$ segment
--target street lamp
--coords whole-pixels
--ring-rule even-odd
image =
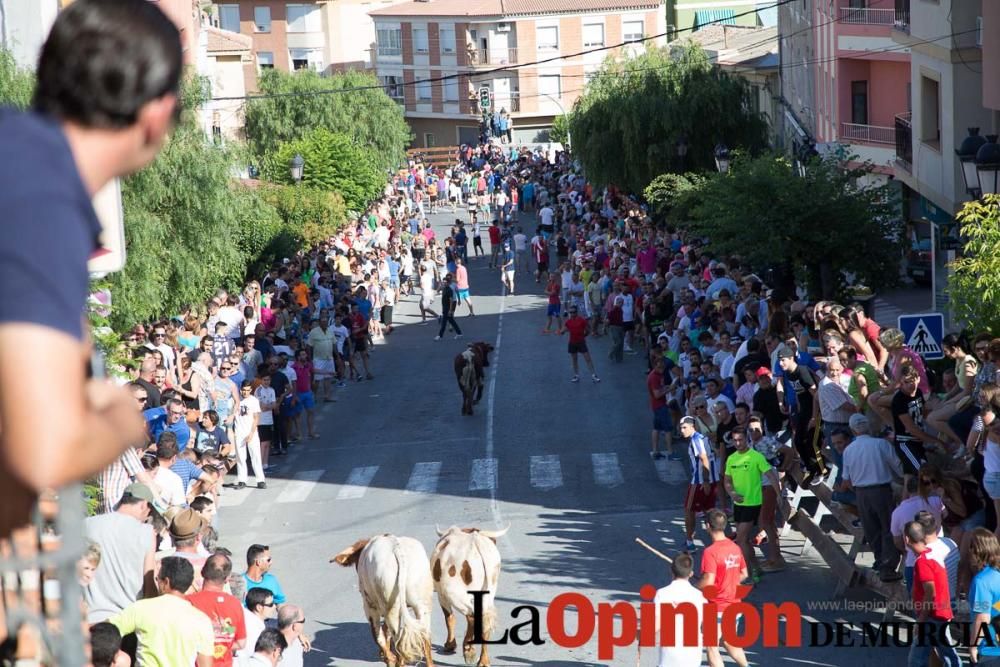
[[[295,183],[299,183],[302,179],[303,175],[305,161],[301,154],[296,154],[291,160],[289,165],[291,178]]]
[[[968,136],[964,139],[959,148],[955,151],[961,165],[966,191],[973,199],[977,199],[981,194],[979,179],[976,162],[976,158],[979,148],[986,144],[986,139],[979,135],[979,127],[969,127]]]
[[[987,141],[978,150],[976,156],[976,166],[981,194],[1000,194],[1000,146],[997,142],[998,135],[987,135]]]
[[[719,143],[714,150],[714,157],[717,169],[720,173],[725,174],[728,172],[730,165],[730,153],[728,147],[723,143]]]

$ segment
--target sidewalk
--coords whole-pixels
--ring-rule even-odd
[[[932,312],[931,305],[931,288],[907,287],[875,295],[874,319],[884,328],[897,326],[897,322],[900,315]]]

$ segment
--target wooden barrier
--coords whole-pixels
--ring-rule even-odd
[[[459,147],[455,146],[444,146],[442,147],[420,148],[412,148],[407,150],[407,154],[408,158],[421,162],[425,165],[435,168],[447,168],[455,165],[458,161],[457,151]]]

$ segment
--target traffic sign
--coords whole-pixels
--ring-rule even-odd
[[[492,98],[491,89],[488,87],[484,86],[479,89],[479,102],[481,110],[488,111],[491,107]]]
[[[126,252],[121,186],[119,179],[114,179],[94,195],[93,205],[101,226],[99,242],[100,246],[88,260],[88,273],[102,275],[122,270],[125,266]]]
[[[903,332],[905,343],[914,351],[920,354],[927,360],[940,359],[945,358],[941,344],[944,334],[944,316],[940,313],[925,313],[912,315],[900,315],[898,319],[898,327]]]

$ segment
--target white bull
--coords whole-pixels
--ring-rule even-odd
[[[423,658],[429,667],[433,667],[430,626],[433,589],[430,577],[430,567],[425,550],[418,540],[386,534],[369,539],[360,540],[330,559],[345,567],[356,566],[364,610],[373,636],[381,651],[381,657],[388,666],[392,667],[415,663]]]
[[[489,591],[482,598],[482,622],[483,638],[489,640],[495,625],[495,599],[501,567],[501,559],[495,540],[505,534],[510,528],[495,532],[453,526],[445,531],[437,530],[440,539],[434,549],[431,559],[434,584],[445,617],[448,635],[443,651],[450,654],[456,650],[455,625],[455,612],[464,615],[468,624],[463,644],[463,657],[468,664],[476,657],[473,642],[474,616],[474,599],[468,591]],[[490,664],[486,645],[483,644],[477,665],[485,667]]]

